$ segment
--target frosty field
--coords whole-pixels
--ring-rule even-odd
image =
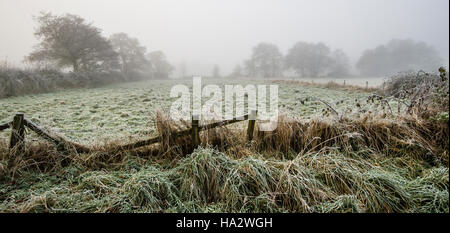
[[[180,83],[192,86],[192,80],[186,80],[148,81],[106,86],[107,87],[62,90],[57,92],[0,99],[0,123],[10,121],[16,112],[23,112],[25,116],[46,129],[56,132],[70,140],[82,143],[90,143],[104,140],[147,136],[155,134],[153,117],[158,109],[167,112],[175,98],[170,98],[170,91],[173,86]],[[279,111],[285,114],[291,114],[306,119],[321,115],[325,105],[317,101],[311,101],[301,105],[299,98],[314,97],[330,103],[339,111],[345,111],[347,107],[353,108],[356,100],[363,102],[372,93],[358,90],[348,91],[281,83],[269,80],[265,81],[248,79],[224,81],[213,79],[204,79],[202,84],[216,84],[220,86],[227,84],[240,84],[244,86],[248,84],[279,84]],[[0,138],[7,138],[8,132],[1,132]]]
[[[70,140],[94,148],[88,152],[64,151],[28,132],[25,151],[9,162],[11,152],[7,145],[10,129],[0,134],[0,178],[0,212],[238,212],[335,212],[339,213],[354,212],[441,212],[448,213],[448,130],[444,123],[423,121],[408,115],[396,115],[397,105],[395,98],[389,100],[390,114],[385,114],[376,101],[369,101],[378,90],[348,85],[344,87],[335,83],[306,83],[300,80],[253,80],[249,79],[222,81],[203,79],[202,85],[211,84],[275,84],[279,85],[279,109],[281,113],[277,129],[272,132],[256,131],[250,143],[245,136],[246,122],[201,132],[201,146],[194,148],[191,137],[173,137],[171,133],[180,124],[160,116],[167,113],[175,98],[170,98],[170,90],[174,85],[182,83],[192,87],[192,80],[183,80],[150,81],[120,84],[88,89],[73,89],[50,93],[0,99],[0,123],[8,122],[18,110],[37,124]],[[161,138],[157,144],[133,150],[113,149],[129,141],[141,140],[157,135]],[[328,116],[327,103],[338,112],[339,116]],[[321,101],[310,101],[314,98]]]
[[[280,216],[273,218],[273,228],[258,226],[257,220],[272,220],[272,216],[253,215],[248,218],[240,213],[449,213],[449,170],[450,156],[448,44],[448,4],[419,0],[393,3],[349,0],[344,3],[333,1],[205,1],[201,3],[185,1],[64,1],[42,0],[0,1],[0,32],[0,143],[0,213],[179,213],[166,223],[156,216],[137,222],[171,231],[284,231],[275,228],[280,226],[298,229],[310,220]],[[186,215],[182,213],[239,213],[230,217],[203,215]],[[187,221],[210,223],[208,228],[188,226]],[[101,224],[96,221],[97,226],[113,225],[136,226],[122,222]],[[76,220],[66,226],[84,225]],[[342,221],[328,226],[350,225]],[[184,221],[181,228],[175,219]]]

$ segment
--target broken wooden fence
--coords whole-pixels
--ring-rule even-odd
[[[51,142],[57,146],[58,150],[74,149],[79,153],[88,153],[94,150],[86,146],[71,142],[48,132],[30,120],[24,117],[24,113],[17,113],[14,117],[13,121],[8,123],[0,124],[0,131],[11,128],[9,148],[18,151],[22,151],[24,147],[25,133],[25,127],[27,127],[41,137]],[[247,131],[247,138],[250,142],[253,138],[253,136],[257,111],[253,110],[251,113],[238,118],[202,125],[199,124],[198,117],[192,116],[191,128],[177,132],[173,132],[173,136],[180,137],[191,135],[193,146],[197,148],[200,143],[199,132],[223,126],[242,121],[249,120]],[[161,138],[160,136],[124,145],[120,145],[110,150],[130,150],[160,142]]]

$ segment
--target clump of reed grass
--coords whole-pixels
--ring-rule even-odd
[[[182,137],[176,137],[175,133],[179,131],[185,130],[189,128],[186,122],[182,121],[180,122],[176,122],[167,115],[160,110],[156,112],[155,122],[158,134],[160,141],[158,149],[158,155],[171,158],[176,157],[180,157],[192,151],[192,143],[190,139],[189,135]]]
[[[204,149],[197,149],[189,156],[179,161],[178,165],[174,170],[174,176],[175,174],[174,182],[179,189],[182,196],[183,196],[188,200],[200,200],[203,202],[209,203],[217,201],[221,199],[223,194],[222,191],[227,174],[229,173],[236,162],[225,155],[210,148],[206,148]]]
[[[274,196],[270,194],[263,193],[263,194],[256,196],[250,197],[246,197],[239,209],[237,209],[238,212],[247,213],[287,213],[290,211],[283,206],[279,205],[278,206],[274,198]],[[235,210],[228,208],[227,208],[229,212],[231,212],[235,211]]]
[[[292,151],[299,153],[318,151],[328,148],[336,147],[343,151],[349,152],[361,150],[370,149],[383,154],[394,156],[401,156],[408,155],[434,163],[438,161],[448,164],[448,148],[445,147],[448,142],[440,144],[441,140],[434,140],[434,135],[430,132],[428,133],[427,127],[433,127],[419,121],[412,123],[410,118],[400,119],[395,120],[391,119],[381,118],[370,114],[366,114],[357,118],[348,118],[314,119],[307,121],[302,121],[291,119],[285,116],[279,117],[278,127],[273,131],[268,132],[264,131],[257,131],[256,141],[258,150],[263,151],[276,151],[285,154]],[[442,138],[448,138],[448,126],[444,126],[441,130],[434,126],[441,134]]]
[[[281,164],[280,170],[278,176],[277,176],[275,193],[277,194],[277,200],[279,200],[281,206],[283,206],[293,212],[313,212],[312,206],[316,204],[327,200],[334,195],[320,180],[316,179],[315,175],[312,170],[307,167],[303,166],[296,160],[288,161]]]
[[[15,177],[19,177],[23,171],[30,170],[35,170],[42,173],[53,172],[62,168],[70,163],[70,155],[61,153],[57,151],[56,147],[47,142],[42,141],[36,142],[29,142],[27,141],[24,146],[24,150],[20,152],[16,148],[8,149],[9,146],[4,142],[0,146],[0,167],[0,172],[4,174],[3,178],[9,177],[12,181]]]
[[[275,206],[292,211],[311,212],[310,205],[320,201],[326,199],[325,187],[321,183],[314,179],[314,175],[307,172],[307,169],[291,162],[280,163],[266,160],[256,157],[251,157],[234,160],[210,148],[197,150],[189,157],[182,160],[175,170],[178,175],[174,182],[180,187],[181,195],[190,200],[200,200],[206,203],[225,202],[227,210],[254,208],[257,203],[264,203],[268,204],[270,208],[266,208],[262,206],[260,210],[273,210]]]
[[[83,173],[78,176],[78,185],[74,188],[79,190],[90,191],[97,194],[112,194],[117,192],[121,185],[121,179],[115,175],[104,171],[89,171]]]
[[[223,200],[230,208],[242,208],[253,201],[253,205],[259,202],[254,202],[258,197],[260,198],[265,197],[267,203],[276,203],[274,191],[276,188],[277,172],[276,168],[267,164],[269,162],[259,158],[249,157],[248,158],[244,158],[235,162],[234,166],[231,166],[226,176],[223,186]]]
[[[123,163],[131,163],[132,167],[112,166],[107,169],[88,170],[79,163],[74,163],[54,173],[41,173],[31,170],[23,170],[17,184],[1,181],[0,186],[0,211],[5,212],[448,212],[448,167],[430,167],[424,163],[416,167],[414,158],[391,158],[365,152],[341,153],[336,147],[333,152],[325,150],[300,154],[291,160],[278,160],[255,155],[236,159],[209,147],[197,149],[187,157],[177,161],[170,166],[166,166],[167,161],[154,160],[152,165],[140,159],[134,160],[127,156]]]
[[[177,189],[171,181],[167,172],[162,171],[154,167],[148,167],[136,173],[132,174],[130,178],[124,183],[123,190],[123,195],[129,199],[132,206],[136,208],[145,207],[145,211],[155,212],[159,212],[179,203],[179,197],[177,191]]]
[[[44,195],[35,195],[37,196],[32,195],[29,200],[28,200],[24,203],[18,208],[18,212],[23,213],[41,213],[50,212],[52,207],[55,203],[54,197],[50,195],[46,194],[42,194]]]
[[[360,205],[362,205],[358,199],[355,195],[343,195],[336,197],[336,199],[332,201],[319,204],[315,206],[314,207],[315,212],[324,213],[363,213],[363,209],[361,209]]]
[[[407,184],[406,188],[411,194],[414,204],[414,206],[410,212],[436,213],[449,213],[449,172],[448,168],[440,167],[436,167],[438,168],[433,168],[427,171],[424,176],[418,177]]]
[[[302,156],[296,159],[301,163],[311,168],[317,179],[328,187],[334,195],[354,195],[358,198],[361,211],[366,212],[397,212],[409,208],[408,203],[410,203],[410,195],[404,187],[407,183],[405,178],[394,172],[386,170],[375,162],[370,157],[365,158],[360,155],[353,155],[353,158],[337,152],[331,153],[327,152],[327,154],[323,153],[318,153]],[[330,195],[333,199],[333,195]]]
[[[405,209],[409,208],[410,200],[410,195],[404,187],[406,184],[406,180],[402,177],[394,173],[390,173],[379,169],[371,170],[363,174],[363,179],[360,185],[359,195],[365,204],[365,207],[368,212],[388,212],[386,213],[400,212]]]

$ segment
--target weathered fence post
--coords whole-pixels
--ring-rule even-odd
[[[366,81],[366,90],[368,90],[368,81]]]
[[[10,135],[10,150],[16,147],[16,148],[18,152],[22,152],[24,144],[25,129],[24,126],[24,114],[22,113],[17,113],[13,118],[11,134]]]
[[[343,85],[344,87],[346,84],[346,80],[344,80]]]
[[[199,130],[199,119],[198,115],[192,115],[192,141],[194,149],[198,147],[200,143]]]
[[[249,119],[247,133],[247,137],[248,141],[252,141],[253,137],[255,124],[257,115],[257,110],[251,110],[251,114],[249,115]]]

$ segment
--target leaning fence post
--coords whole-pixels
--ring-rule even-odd
[[[17,113],[13,118],[11,134],[10,135],[10,141],[9,148],[12,149],[15,147],[18,147],[16,148],[18,152],[22,152],[24,143],[25,130],[24,125],[24,114],[22,113]]]
[[[251,110],[251,114],[249,115],[249,119],[247,131],[247,137],[248,141],[252,141],[253,137],[254,130],[257,113],[257,110]]]
[[[200,143],[199,130],[199,116],[197,115],[192,115],[192,141],[194,149],[198,147]]]

